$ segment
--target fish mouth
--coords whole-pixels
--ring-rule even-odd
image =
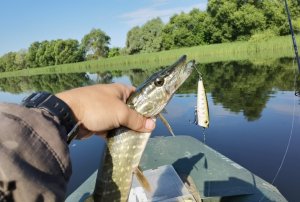
[[[166,69],[166,73],[167,71],[170,75],[173,71],[174,76],[179,76],[183,74],[184,75],[188,77],[194,68],[195,66],[195,60],[192,60],[187,63],[186,62],[187,57],[188,56],[184,55],[180,57],[177,62],[176,62],[168,68]],[[181,78],[184,80],[187,78],[183,77]]]
[[[185,81],[190,75],[194,69],[195,67],[195,60],[192,60],[187,63],[186,62],[187,55],[183,55],[178,61],[165,70],[166,71],[166,75],[172,75],[170,79],[170,82],[167,86],[166,84],[166,89],[168,89],[169,93],[172,93],[178,89]]]

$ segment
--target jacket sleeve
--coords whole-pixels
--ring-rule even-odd
[[[64,201],[67,183],[71,174],[71,166],[68,146],[66,142],[66,133],[64,127],[61,126],[57,118],[52,116],[45,111],[38,109],[30,109],[14,104],[0,104],[0,199],[11,199],[17,201]]]

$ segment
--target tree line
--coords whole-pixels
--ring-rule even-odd
[[[110,38],[107,34],[100,29],[93,29],[79,41],[73,39],[63,40],[61,39],[49,41],[36,42],[32,43],[28,49],[15,52],[10,52],[0,57],[0,71],[12,71],[27,68],[31,68],[77,62],[93,59],[112,57],[120,55],[129,55],[141,53],[154,52],[172,49],[218,43],[247,40],[263,40],[274,36],[289,35],[289,27],[286,15],[284,4],[282,0],[208,0],[206,12],[198,9],[194,9],[188,13],[184,13],[176,14],[170,18],[169,22],[164,24],[160,18],[151,19],[143,25],[134,27],[127,32],[126,44],[124,48],[109,48]],[[296,34],[300,32],[300,0],[288,0],[289,6]]]
[[[206,12],[198,9],[194,9],[188,13],[182,13],[172,16],[166,25],[158,18],[149,21],[141,27],[137,26],[131,29],[127,35],[126,46],[128,54],[132,54],[165,50],[209,44],[250,40],[263,40],[275,36],[280,36],[289,34],[289,27],[283,0],[208,0]],[[296,34],[300,32],[300,0],[288,0],[290,10]]]
[[[53,40],[49,41],[47,40],[40,42],[33,42],[27,50],[23,50],[16,52],[10,52],[0,57],[0,71],[11,71],[29,68],[33,68],[47,66],[79,62],[92,59],[104,58],[109,56],[109,46],[110,37],[100,29],[92,29],[89,33],[82,38],[81,43],[74,39],[61,40],[63,39]]]

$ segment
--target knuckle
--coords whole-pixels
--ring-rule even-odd
[[[142,115],[137,114],[137,119],[135,123],[136,123],[136,130],[140,130],[143,129],[144,124],[144,120],[142,116]]]

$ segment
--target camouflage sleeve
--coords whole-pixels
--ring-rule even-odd
[[[66,187],[71,174],[71,166],[68,146],[66,142],[66,134],[64,127],[60,126],[57,118],[52,116],[43,110],[34,109],[30,109],[14,104],[0,104],[0,201],[63,201],[65,197]]]

